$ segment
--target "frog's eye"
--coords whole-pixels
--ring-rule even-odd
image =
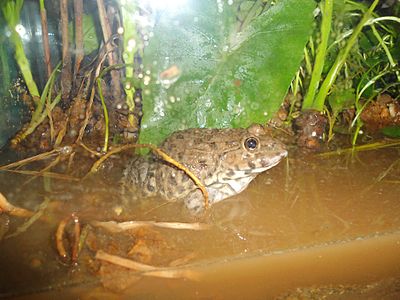
[[[244,141],[244,145],[247,150],[252,151],[256,150],[258,148],[259,144],[259,143],[258,139],[253,137],[249,137]]]

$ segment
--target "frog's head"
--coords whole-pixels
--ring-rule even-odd
[[[229,151],[224,154],[223,162],[229,171],[229,176],[232,178],[240,178],[246,176],[254,176],[277,165],[283,158],[287,156],[287,151],[284,144],[267,134],[262,126],[257,124],[254,124],[246,129],[241,131],[240,138],[236,143],[239,143],[234,151]]]

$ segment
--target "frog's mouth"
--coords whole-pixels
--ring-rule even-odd
[[[288,153],[286,150],[284,150],[271,157],[267,158],[264,157],[248,163],[249,167],[250,168],[243,170],[248,174],[257,174],[265,171],[277,165],[283,158],[287,157]]]
[[[218,178],[220,182],[225,182],[235,180],[240,180],[245,178],[249,178],[251,180],[257,175],[277,165],[281,160],[287,156],[287,150],[280,152],[276,155],[271,158],[260,158],[249,162],[246,168],[240,167],[235,165],[228,174],[222,178]]]

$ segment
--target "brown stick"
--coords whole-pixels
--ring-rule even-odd
[[[101,227],[111,232],[120,232],[137,228],[142,227],[156,227],[172,229],[183,230],[206,230],[210,228],[210,225],[202,223],[193,223],[171,222],[167,222],[145,221],[128,221],[119,223],[114,221],[100,222],[102,221],[92,221],[90,224],[96,227]]]
[[[101,250],[96,252],[95,258],[101,260],[123,267],[134,270],[143,272],[142,275],[147,276],[159,277],[164,278],[185,278],[193,280],[199,280],[200,274],[188,269],[181,268],[165,267],[157,267],[140,263],[132,260],[109,254]]]
[[[81,233],[80,224],[79,219],[76,214],[73,213],[72,215],[72,219],[74,223],[74,233],[71,259],[72,261],[72,263],[76,263],[78,259],[79,251],[79,245]]]
[[[75,76],[77,75],[80,68],[80,65],[82,61],[84,56],[83,39],[83,28],[82,24],[83,8],[83,1],[81,0],[74,0],[74,4],[75,26],[75,48],[76,52],[75,57],[75,61],[74,72]]]
[[[79,131],[79,134],[75,142],[75,143],[79,144],[82,139],[85,132],[85,129],[88,123],[91,116],[91,110],[93,103],[95,95],[95,85],[93,84],[90,95],[89,102],[86,107],[85,118],[82,126]],[[95,78],[99,77],[101,67],[106,57],[105,54],[101,59],[96,69],[95,74]]]
[[[110,42],[111,36],[111,29],[108,18],[106,12],[104,2],[103,0],[97,0],[97,4],[99,13],[99,17],[101,25],[107,54],[108,58],[109,65],[111,66],[116,64],[116,60],[113,53],[113,48]],[[121,97],[119,72],[116,70],[111,70],[110,74],[111,76],[111,83],[113,96],[116,101]]]
[[[53,150],[30,157],[4,166],[0,166],[0,170],[7,170],[15,167],[19,167],[31,162],[49,158],[55,155],[57,155],[59,154],[59,150],[57,149],[53,149]]]
[[[75,181],[77,182],[81,180],[81,179],[67,175],[59,173],[49,172],[38,171],[26,170],[14,170],[6,169],[8,170],[4,170],[4,171],[26,175],[33,176],[38,176],[56,179],[65,180]],[[72,156],[75,152],[70,155]]]
[[[0,213],[3,212],[7,213],[14,216],[23,217],[30,217],[35,214],[34,213],[34,212],[27,210],[23,208],[17,207],[8,202],[4,195],[0,193]]]
[[[48,205],[50,201],[50,198],[46,197],[45,197],[44,201],[39,205],[39,207],[29,219],[20,226],[18,227],[14,233],[9,234],[4,238],[9,238],[14,237],[24,232],[30,228],[35,222],[41,218],[42,218],[44,212]]]
[[[51,59],[50,49],[49,42],[48,34],[47,17],[47,13],[45,7],[42,7],[40,10],[41,19],[42,35],[43,46],[45,62],[47,69],[47,79],[49,78],[52,72]]]
[[[57,228],[56,235],[56,247],[59,255],[64,262],[67,258],[67,253],[64,246],[63,241],[64,236],[65,228],[70,218],[70,216],[68,216],[68,217],[62,220],[59,224]]]
[[[71,62],[71,55],[69,49],[68,24],[68,0],[60,0],[60,12],[61,22],[62,44],[62,59],[63,63],[61,73],[61,79],[62,99],[64,103],[67,103],[68,101],[72,85]]]

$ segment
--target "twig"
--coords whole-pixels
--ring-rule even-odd
[[[85,115],[85,119],[81,128],[80,129],[79,134],[75,142],[78,144],[82,140],[85,130],[86,127],[89,122],[89,120],[91,116],[91,110],[93,103],[95,95],[95,87],[94,84],[91,90],[91,93],[88,105],[87,104]],[[103,55],[96,69],[95,74],[95,78],[97,78],[99,76],[101,67],[103,63],[106,58],[106,55]]]
[[[120,222],[120,223],[113,221],[104,222],[100,221],[92,221],[90,224],[96,227],[101,227],[109,231],[114,233],[133,229],[140,227],[156,227],[173,229],[184,230],[206,230],[210,228],[210,224],[198,223],[192,223],[170,222],[143,221],[132,221]]]
[[[71,71],[71,56],[69,47],[68,24],[68,0],[60,0],[60,14],[61,24],[62,46],[62,62],[63,62],[61,74],[61,79],[62,99],[65,104],[69,97],[71,89],[72,76]]]
[[[77,262],[80,246],[80,240],[81,232],[79,219],[76,214],[72,214],[72,219],[74,223],[74,238],[72,248],[72,252],[71,257],[72,263],[76,263]]]
[[[0,193],[0,213],[3,212],[4,212],[10,215],[20,217],[30,217],[35,214],[33,212],[23,208],[17,207],[8,202],[4,195]]]
[[[79,142],[79,145],[83,147],[84,149],[90,153],[95,156],[100,157],[102,156],[102,154],[98,152],[91,149],[82,142]]]
[[[104,139],[103,152],[107,152],[108,148],[109,132],[109,118],[107,106],[105,102],[105,101],[102,90],[102,84],[101,79],[99,76],[96,80],[98,88],[98,93],[100,97],[103,109],[105,125],[105,130]]]
[[[200,274],[191,270],[182,268],[164,267],[156,267],[149,265],[143,264],[129,259],[123,258],[119,256],[109,254],[101,250],[98,250],[94,258],[104,261],[126,268],[134,270],[143,272],[142,275],[146,276],[150,276],[164,278],[184,278],[196,281],[200,279]]]
[[[47,14],[44,2],[44,0],[40,0],[40,12],[41,18],[42,36],[44,55],[45,61],[44,61],[47,68],[47,78],[49,78],[52,72],[51,59],[50,49],[49,42],[48,33],[47,18]]]
[[[64,262],[67,258],[67,253],[64,246],[63,241],[64,236],[65,228],[70,218],[70,216],[64,218],[59,224],[56,231],[56,247],[59,255]]]
[[[4,171],[22,174],[24,175],[37,176],[45,177],[50,178],[64,180],[76,181],[80,181],[81,179],[67,175],[58,173],[50,172],[37,171],[27,170],[18,170],[6,169],[8,170],[4,170]],[[73,155],[72,153],[71,156]]]
[[[40,204],[38,209],[30,218],[30,219],[20,226],[19,226],[15,232],[5,236],[5,239],[9,238],[14,237],[24,232],[31,226],[43,215],[44,211],[47,207],[50,201],[50,198],[46,197],[45,196],[45,200]]]
[[[53,161],[48,165],[37,173],[38,174],[33,175],[33,177],[27,180],[25,183],[26,184],[30,182],[36,178],[42,176],[43,176],[44,173],[51,170],[51,168],[55,166],[60,162],[61,158],[61,156],[57,156],[54,161]]]
[[[82,24],[83,8],[83,0],[74,0],[74,5],[75,27],[75,59],[74,74],[77,75],[79,71],[81,62],[82,61],[84,56],[83,41],[83,28]]]
[[[159,156],[165,161],[170,163],[186,173],[194,182],[201,191],[204,197],[204,206],[207,210],[209,206],[209,196],[207,191],[203,183],[198,179],[196,175],[185,166],[174,159],[160,149],[155,146],[151,144],[133,144],[131,145],[127,145],[120,147],[114,149],[108,152],[94,163],[91,169],[85,178],[91,174],[96,172],[102,163],[107,159],[114,154],[122,151],[127,149],[136,148],[148,148],[150,149]]]
[[[22,166],[28,163],[32,162],[49,158],[55,155],[58,155],[59,151],[59,149],[53,149],[53,150],[30,157],[7,165],[3,166],[0,167],[0,170],[7,170],[13,168]]]
[[[341,155],[343,154],[356,152],[363,151],[368,151],[373,150],[390,147],[395,146],[400,146],[400,141],[395,141],[397,142],[377,142],[375,143],[362,145],[344,149],[339,149],[334,151],[326,152],[318,154],[318,156],[323,157],[327,157],[337,155]]]
[[[109,65],[113,65],[116,64],[116,60],[115,60],[113,52],[113,48],[110,42],[112,34],[111,33],[111,27],[106,13],[104,1],[102,0],[97,0],[98,12],[103,34],[104,41],[108,58]],[[111,84],[112,88],[113,96],[115,100],[119,99],[121,95],[120,88],[119,90],[120,82],[119,74],[117,71],[113,71],[109,74],[111,74]]]

